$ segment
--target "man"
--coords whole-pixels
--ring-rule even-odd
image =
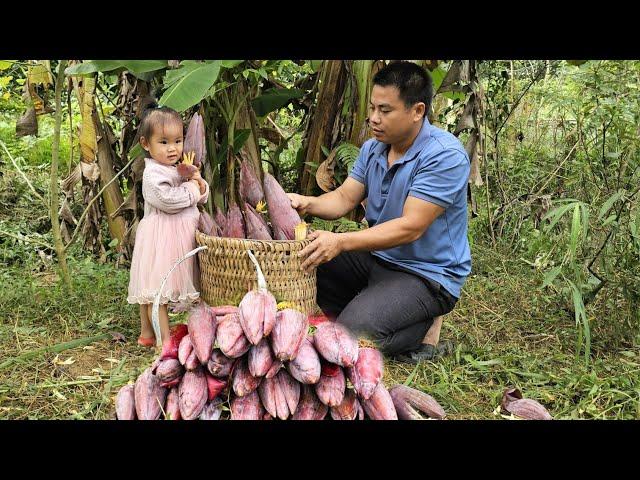
[[[471,269],[471,259],[467,236],[466,190],[470,168],[469,158],[459,140],[449,133],[431,125],[426,117],[433,95],[432,80],[424,69],[410,62],[392,62],[374,76],[370,104],[369,123],[374,137],[363,144],[356,162],[346,181],[337,189],[318,197],[289,194],[292,205],[301,214],[309,214],[325,219],[337,219],[351,211],[366,198],[366,218],[370,228],[356,232],[338,233],[314,231],[308,237],[313,242],[299,253],[304,259],[302,266],[305,271],[317,267],[317,303],[326,315],[332,316],[355,332],[370,337],[386,355],[413,363],[434,357],[434,346],[424,342],[434,318],[451,311],[460,295],[462,286]]]

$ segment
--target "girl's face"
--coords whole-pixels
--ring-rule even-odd
[[[181,158],[183,150],[183,126],[177,123],[169,123],[164,125],[164,128],[155,130],[149,139],[143,137],[139,138],[142,146],[149,153],[152,158],[160,163],[167,165],[174,165]]]

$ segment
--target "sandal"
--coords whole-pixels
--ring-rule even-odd
[[[156,341],[155,337],[144,337],[140,336],[137,341],[138,345],[149,348],[155,346]]]
[[[435,346],[428,344],[422,344],[417,350],[394,356],[394,360],[402,362],[416,364],[422,361],[430,361],[442,356],[452,353],[455,349],[454,343],[450,340],[442,340]]]

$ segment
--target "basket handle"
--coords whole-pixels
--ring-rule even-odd
[[[266,280],[264,276],[260,266],[257,260],[251,250],[247,249],[247,252],[251,261],[253,262],[257,272],[258,290],[267,290]]]
[[[172,268],[165,275],[162,281],[158,292],[154,300],[152,311],[152,324],[156,340],[156,345],[161,347],[162,343],[159,321],[159,303],[162,291],[169,276],[178,265],[187,259],[193,256],[198,252],[209,248],[205,245],[192,250],[183,257],[175,262]]]

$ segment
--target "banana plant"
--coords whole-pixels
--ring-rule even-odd
[[[315,180],[320,188],[326,192],[332,190],[344,182],[358,155],[360,146],[368,139],[369,133],[367,117],[373,77],[382,66],[384,62],[369,60],[346,61],[344,65],[347,75],[343,96],[336,106],[340,107],[337,121],[331,135],[329,146],[321,145],[321,150],[326,159],[320,163],[315,173]]]
[[[258,173],[262,174],[262,162],[259,142],[260,126],[268,115],[305,95],[304,89],[286,88],[269,76],[267,70],[278,68],[278,61],[223,60],[183,61],[153,60],[90,60],[68,67],[65,71],[82,89],[83,93],[99,84],[100,79],[135,77],[139,85],[156,85],[156,91],[160,92],[159,104],[173,108],[184,115],[186,121],[197,108],[205,120],[207,148],[207,158],[204,164],[204,176],[215,194],[210,197],[207,209],[212,211],[214,201],[220,206],[236,200],[236,170],[238,156],[249,158]],[[111,223],[127,210],[135,210],[135,183],[140,182],[143,152],[135,137],[130,134],[133,117],[126,119],[120,111],[118,120],[122,128],[119,153],[113,144],[110,152],[105,151],[103,156],[110,157],[113,165],[126,169],[134,162],[129,178],[129,196],[124,201],[121,194],[116,206],[107,210],[107,218]],[[113,136],[108,124],[92,113],[96,108],[92,103],[96,92],[83,98],[92,105],[81,106],[81,113],[85,110],[80,141],[83,154],[83,175],[96,181],[101,175],[102,164],[95,162],[99,151],[97,138],[103,138],[98,130],[103,130],[107,137]],[[121,244],[123,235],[130,240],[134,237],[137,215],[116,237]],[[124,80],[120,87],[120,95],[125,103],[137,97],[127,90]],[[99,219],[94,211],[93,221],[95,246],[98,233]],[[109,188],[121,188],[116,182]],[[136,90],[138,99],[144,92]],[[263,84],[271,87],[262,92]],[[93,122],[87,120],[91,115]],[[106,179],[114,177],[107,174]]]
[[[299,165],[298,184],[297,190],[306,195],[314,194],[316,187],[315,171],[324,160],[322,146],[331,147],[332,134],[335,121],[341,110],[340,100],[343,98],[347,84],[347,71],[344,60],[324,60],[319,68],[318,75],[319,80],[316,84],[317,98],[314,108],[311,113],[309,123],[305,132],[303,144],[304,158],[303,162]]]

